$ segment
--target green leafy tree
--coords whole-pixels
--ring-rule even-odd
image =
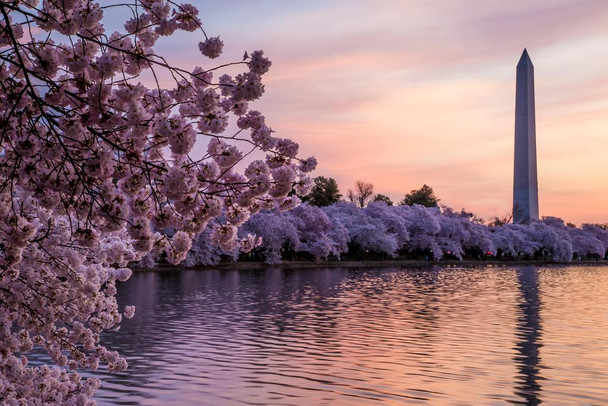
[[[389,206],[393,206],[393,203],[391,199],[387,196],[383,194],[378,194],[374,196],[373,201],[376,202],[383,202],[387,204]]]
[[[322,176],[314,178],[314,185],[310,193],[302,198],[302,200],[312,205],[321,207],[331,205],[340,201],[342,197],[335,179],[331,178],[326,178]]]
[[[425,184],[421,188],[417,190],[413,190],[408,194],[406,194],[403,200],[398,204],[403,205],[411,205],[418,204],[427,207],[438,207],[440,199],[435,196],[432,188]]]

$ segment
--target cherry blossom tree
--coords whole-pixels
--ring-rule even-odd
[[[565,225],[563,220],[555,217],[546,217],[541,221],[535,222],[531,222],[530,227],[533,233],[532,238],[539,243],[542,248],[546,250],[548,255],[554,260],[564,262],[568,262],[572,261],[573,255],[573,246],[567,229],[570,228]]]
[[[441,210],[441,214],[440,219],[450,219],[451,225],[444,220],[440,222],[442,229],[437,238],[442,240],[444,245],[449,244],[449,240],[457,240],[459,246],[452,247],[451,254],[462,260],[466,250],[477,250],[484,254],[489,252],[495,254],[495,247],[491,240],[489,229],[481,224],[478,219],[474,215],[463,210],[456,212],[444,205]]]
[[[222,256],[228,257],[236,261],[240,249],[237,247],[228,252],[223,250],[212,242],[211,237],[212,227],[208,227],[193,239],[191,247],[186,257],[182,263],[182,265],[189,267],[216,265],[222,261]],[[251,243],[255,246],[258,240]]]
[[[529,256],[543,254],[543,256],[561,262],[571,262],[573,255],[573,247],[571,238],[568,232],[568,227],[564,224],[563,220],[553,217],[547,217],[540,221],[531,221],[530,224],[506,224],[502,226],[491,227],[492,231],[491,237],[496,248],[509,255],[518,256],[518,255]]]
[[[349,232],[345,226],[340,222],[328,216],[330,221],[331,225],[330,229],[325,231],[325,235],[331,240],[332,246],[332,254],[341,259],[341,253],[347,253],[349,248],[348,245],[350,241],[349,238],[350,237]]]
[[[608,231],[605,225],[591,224],[583,224],[581,227],[584,232],[591,235],[602,243],[603,247],[603,256],[606,256],[608,249]]]
[[[437,234],[435,238],[442,251],[443,256],[446,254],[455,256],[458,259],[462,260],[464,255],[464,242],[470,238],[468,231],[464,227],[461,221],[455,216],[440,214],[438,210],[432,210],[440,226],[440,230]]]
[[[595,256],[599,258],[604,258],[606,251],[606,249],[603,243],[591,233],[584,229],[576,228],[570,228],[569,226],[568,233],[572,242],[572,248],[574,253],[582,257],[589,255]]]
[[[349,242],[354,245],[359,249],[395,256],[399,246],[396,235],[388,231],[386,227],[380,219],[368,216],[365,211],[358,208],[352,203],[343,202],[323,208],[329,217],[332,223],[341,223],[349,233]]]
[[[384,202],[374,201],[369,204],[363,211],[363,213],[372,218],[380,220],[386,229],[387,232],[394,235],[399,250],[409,241],[410,237],[407,224],[407,220],[396,211],[394,207]]]
[[[412,205],[404,205],[396,206],[395,210],[406,219],[410,238],[405,247],[406,250],[413,251],[417,250],[430,252],[435,260],[440,260],[443,256],[443,252],[437,241],[436,236],[441,230],[441,226],[437,218],[439,211],[438,209],[430,209],[421,205],[416,204]]]
[[[100,344],[100,332],[116,327],[123,316],[132,317],[134,308],[119,309],[115,300],[116,282],[129,279],[129,262],[162,255],[173,265],[185,259],[193,237],[210,226],[209,240],[223,251],[253,248],[255,238],[238,238],[237,227],[262,208],[279,207],[285,210],[296,205],[298,200],[287,196],[294,187],[304,196],[311,185],[307,173],[315,168],[315,158],[298,159],[298,143],[276,137],[263,115],[248,105],[264,94],[262,79],[272,64],[261,51],[248,52],[243,60],[220,66],[207,66],[209,60],[222,54],[223,41],[204,32],[196,7],[167,0],[90,1],[86,0],[0,1],[0,84],[3,96],[0,100],[0,383],[0,404],[87,404],[99,383],[96,379],[79,379],[78,368],[96,369],[102,362],[113,372],[127,368],[126,360]],[[180,31],[196,32],[199,37],[200,66],[193,69],[180,68],[155,51],[157,41]],[[26,355],[35,348],[45,350],[56,366],[30,366]],[[265,159],[245,164],[242,172],[235,166],[255,150],[266,152]],[[106,25],[116,26],[122,15],[124,28],[114,32],[106,31]],[[193,153],[195,143],[202,144],[202,153]],[[228,134],[230,120],[237,131]],[[110,12],[113,21],[104,21]]]
[[[488,227],[470,220],[463,220],[465,229],[468,231],[468,239],[463,240],[463,246],[465,249],[479,249],[483,253],[489,253],[496,254],[496,249],[492,241]]]
[[[346,252],[348,239],[347,234],[343,232],[344,228],[338,222],[332,222],[321,208],[309,205],[305,203],[284,214],[284,215],[296,228],[298,235],[298,241],[297,250],[306,252],[312,254],[317,261],[322,258],[326,258],[331,255],[339,257],[341,253]]]
[[[539,248],[539,244],[531,239],[529,231],[529,226],[518,224],[505,224],[500,226],[489,226],[491,232],[490,237],[493,244],[498,252],[514,257],[518,256],[533,255]]]
[[[299,235],[296,227],[293,223],[293,219],[286,216],[278,210],[272,211],[262,211],[252,216],[242,227],[242,232],[254,234],[261,239],[261,243],[258,248],[262,256],[268,264],[277,264],[281,262],[282,258],[282,250],[286,249],[293,250],[299,249]]]

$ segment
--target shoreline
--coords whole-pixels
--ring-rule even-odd
[[[212,265],[187,267],[179,265],[175,266],[166,264],[159,265],[153,268],[131,268],[133,272],[168,271],[195,270],[253,270],[276,269],[316,269],[339,268],[392,268],[396,267],[407,268],[431,268],[436,267],[459,268],[487,267],[532,266],[603,266],[608,265],[608,261],[604,260],[594,261],[583,261],[563,262],[539,260],[518,261],[466,260],[461,261],[455,260],[435,261],[413,260],[383,260],[381,261],[287,261],[277,264],[268,264],[264,262],[231,262]]]

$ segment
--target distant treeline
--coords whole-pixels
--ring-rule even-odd
[[[565,262],[581,259],[605,259],[608,249],[608,232],[605,225],[584,224],[579,228],[567,225],[560,218],[548,217],[525,224],[502,224],[483,225],[466,211],[457,212],[445,207],[425,207],[417,204],[411,205],[390,206],[382,202],[373,202],[363,209],[351,203],[342,202],[318,208],[305,203],[290,211],[282,212],[277,210],[263,211],[253,215],[240,229],[239,233],[244,237],[250,233],[261,237],[261,244],[248,254],[240,254],[236,251],[226,252],[219,249],[212,244],[209,230],[198,235],[185,262],[189,266],[217,264],[222,261],[264,261],[270,264],[277,264],[284,260],[324,260],[328,259],[367,260],[396,258],[425,260],[456,259],[543,259]],[[149,266],[151,261],[141,265]]]

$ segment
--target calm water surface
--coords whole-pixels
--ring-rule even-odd
[[[489,267],[469,269],[453,268],[357,270],[353,269],[149,272],[137,273],[119,288],[119,303],[137,305],[136,317],[124,321],[120,330],[104,336],[104,343],[127,357],[130,367],[126,373],[107,375],[101,370],[102,386],[96,398],[99,405],[129,404],[160,405],[317,405],[430,404],[434,405],[499,404],[597,405],[608,404],[608,267]]]

